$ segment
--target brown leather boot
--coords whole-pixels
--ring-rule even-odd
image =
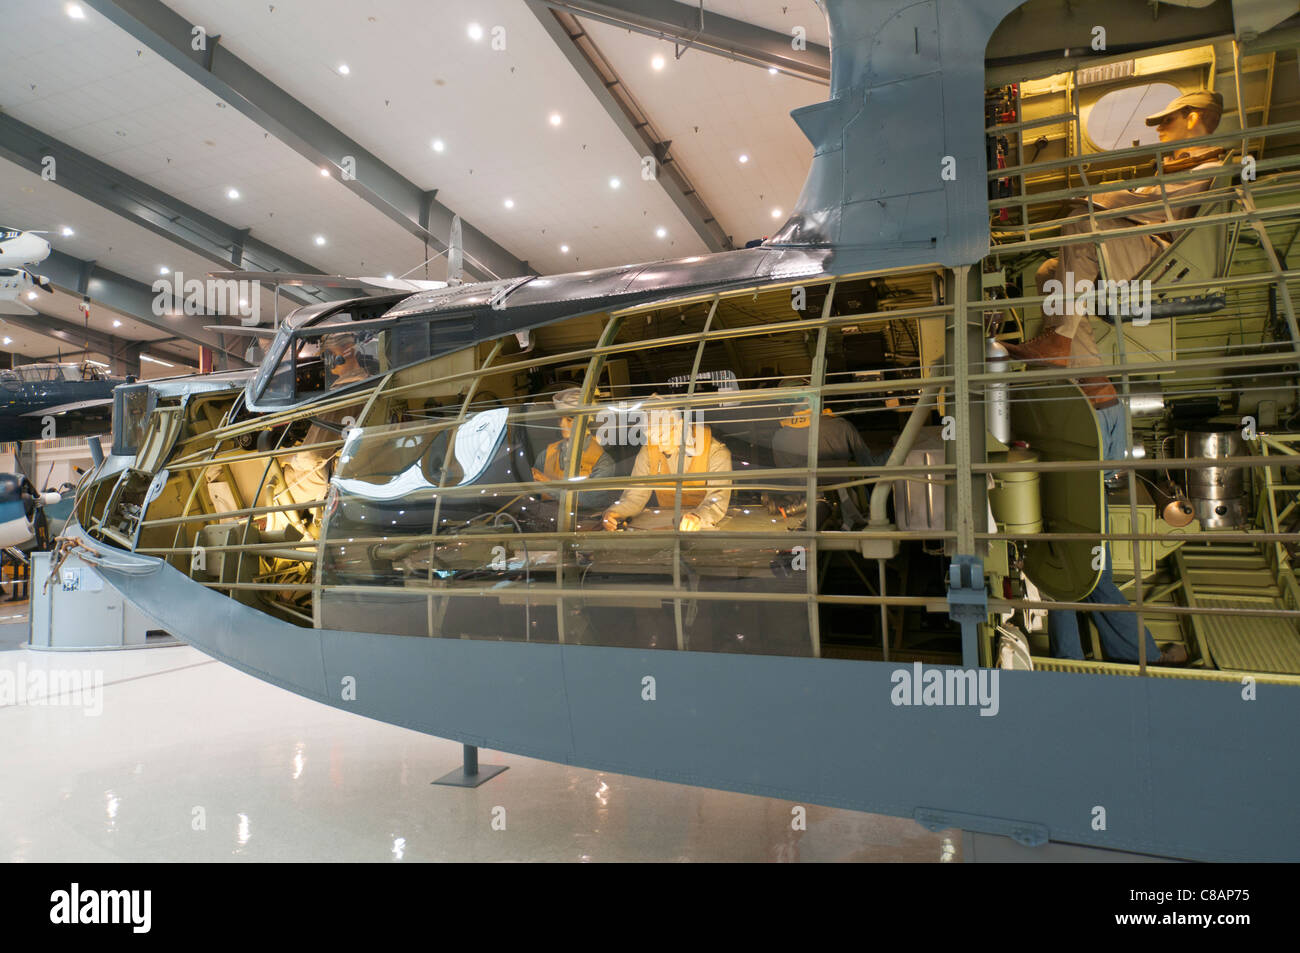
[[[1048,330],[1031,339],[1020,344],[1002,342],[1011,356],[1019,360],[1065,367],[1072,348],[1072,340],[1061,335],[1052,330]]]
[[[1107,377],[1095,377],[1080,379],[1076,383],[1093,404],[1094,408],[1101,409],[1115,404],[1118,400],[1118,393]]]

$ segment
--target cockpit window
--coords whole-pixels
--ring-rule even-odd
[[[321,325],[281,330],[253,385],[255,403],[282,404],[311,399],[466,346],[473,342],[475,325],[472,316],[433,319],[417,317],[380,320],[352,320],[349,314],[330,315]]]

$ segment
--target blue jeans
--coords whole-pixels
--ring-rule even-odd
[[[1139,656],[1136,615],[1131,613],[1099,612],[1091,614],[1098,631],[1103,653],[1111,661],[1138,662]],[[1059,658],[1083,659],[1077,614],[1073,611],[1056,610],[1048,612],[1049,642],[1052,655]],[[1102,439],[1103,459],[1119,460],[1125,457],[1123,404],[1118,403],[1097,411]],[[1100,605],[1128,605],[1128,600],[1112,580],[1110,545],[1105,543],[1105,563],[1100,580],[1095,588],[1082,602]],[[1144,628],[1147,662],[1153,662],[1160,654],[1149,628]],[[1106,531],[1110,528],[1106,511]]]

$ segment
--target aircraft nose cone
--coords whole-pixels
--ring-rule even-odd
[[[36,257],[32,260],[37,263],[46,259],[51,251],[51,246],[48,240],[37,238],[38,243],[36,250]]]

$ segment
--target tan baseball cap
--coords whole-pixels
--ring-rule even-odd
[[[1164,118],[1185,108],[1200,111],[1206,111],[1221,115],[1223,111],[1223,99],[1221,94],[1216,91],[1203,89],[1184,94],[1176,98],[1164,109],[1147,117],[1145,123],[1149,126],[1157,126]]]

